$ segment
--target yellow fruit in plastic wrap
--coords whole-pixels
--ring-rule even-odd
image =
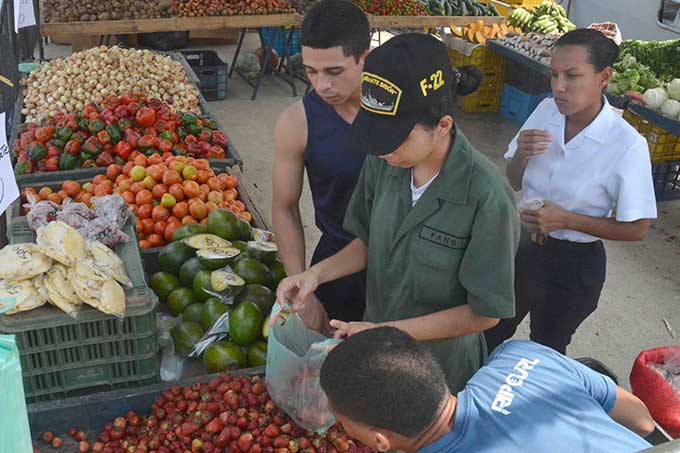
[[[85,258],[86,254],[85,241],[84,237],[75,229],[63,222],[59,221],[54,221],[45,226],[38,228],[36,243],[42,252],[53,259],[67,266],[74,266],[78,260]]]
[[[49,301],[70,316],[76,319],[78,313],[82,306],[82,302],[73,289],[70,283],[69,270],[61,264],[55,264],[49,272],[44,276],[43,283],[48,294]]]
[[[93,241],[87,241],[86,244],[87,251],[89,255],[93,260],[96,266],[107,273],[111,277],[126,287],[132,287],[132,284],[125,270],[123,261],[112,250],[102,243]]]
[[[113,315],[122,319],[125,312],[125,294],[123,289],[120,285],[101,270],[97,268],[91,260],[82,260],[76,265],[75,270],[72,274],[71,284],[75,292],[83,302],[105,313]]]
[[[15,299],[17,304],[11,309],[4,314],[11,315],[37,308],[45,304],[47,300],[39,294],[31,280],[12,281],[6,280],[0,280],[0,303],[6,303],[10,300]]]
[[[29,243],[6,245],[0,252],[0,279],[11,280],[23,280],[32,278],[49,270],[52,264],[52,259],[41,251],[37,245]]]

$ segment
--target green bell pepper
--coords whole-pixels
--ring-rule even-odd
[[[113,145],[117,144],[122,138],[122,134],[118,127],[113,124],[109,124],[111,125],[106,126],[105,130],[107,131],[111,139],[110,142]]]
[[[105,129],[105,123],[100,119],[97,119],[90,121],[88,128],[88,129],[92,134],[96,134],[101,131]]]
[[[65,153],[60,156],[59,161],[59,170],[72,170],[78,167],[80,163],[79,157],[71,155],[67,153]]]
[[[35,162],[40,160],[46,157],[47,153],[47,148],[43,145],[39,143],[35,143],[29,146],[28,156],[31,160]]]
[[[62,127],[64,128],[59,128],[56,133],[58,139],[63,140],[61,141],[67,142],[70,138],[74,131],[71,128],[67,127]]]
[[[189,135],[190,134],[194,135],[197,137],[200,135],[203,129],[202,127],[197,124],[190,124],[188,128]]]
[[[192,124],[197,124],[198,120],[198,118],[194,114],[187,112],[185,113],[181,113],[181,117],[184,124],[184,125],[188,126]]]

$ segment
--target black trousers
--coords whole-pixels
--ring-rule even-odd
[[[498,325],[484,333],[489,351],[514,335],[515,331],[526,315],[530,313],[530,340],[546,345],[564,354],[577,328],[596,309],[604,282],[606,271],[606,255],[602,241],[590,243],[577,243],[548,238],[542,246],[531,241],[529,232],[523,231],[516,259],[515,293],[516,299],[516,317],[508,319],[502,319]]]
[[[330,320],[336,319],[348,322],[362,320],[366,304],[366,272],[362,271],[337,280],[320,285],[315,293],[327,312]],[[311,263],[313,265],[335,254],[344,247],[333,243],[324,236],[322,236],[314,252]]]

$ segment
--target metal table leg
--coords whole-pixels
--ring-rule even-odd
[[[232,62],[231,66],[229,70],[228,77],[231,78],[233,72],[236,65],[237,59],[240,53],[241,48],[246,35],[247,29],[243,28],[245,29],[241,29],[239,38],[237,46]]]

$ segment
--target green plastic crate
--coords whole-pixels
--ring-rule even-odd
[[[13,315],[0,315],[0,333],[16,334],[22,367],[26,397],[29,402],[61,398],[76,394],[86,393],[103,388],[107,389],[148,384],[157,381],[160,360],[155,309],[157,304],[157,298],[144,279],[144,271],[132,221],[128,221],[124,231],[131,239],[128,243],[117,246],[116,252],[124,262],[125,269],[133,284],[133,288],[126,288],[126,315],[123,321],[88,306],[84,306],[77,321],[56,308],[48,305],[29,311]],[[27,225],[26,216],[14,218],[9,228],[9,243],[35,242],[35,234]]]

